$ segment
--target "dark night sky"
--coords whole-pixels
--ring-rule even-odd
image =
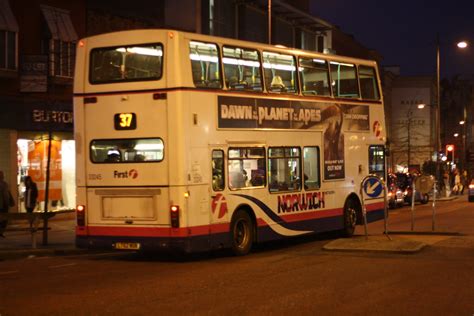
[[[397,0],[393,1],[379,0],[333,0],[329,1],[313,0],[311,6],[312,14],[325,20],[337,26],[346,33],[351,34],[362,44],[367,47],[378,51],[383,57],[382,65],[400,65],[402,75],[430,75],[435,73],[436,61],[436,33],[440,33],[441,71],[441,77],[450,77],[457,74],[467,75],[474,74],[474,0],[429,1],[423,0]],[[467,39],[472,45],[466,49],[461,50],[454,45],[461,39]]]

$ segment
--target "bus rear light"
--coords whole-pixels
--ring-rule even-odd
[[[176,228],[180,227],[179,226],[179,206],[175,205],[172,205],[170,208],[170,215],[171,223],[171,227]]]
[[[83,205],[78,205],[76,208],[76,213],[77,225],[80,226],[85,226],[85,206]]]
[[[84,41],[82,40],[80,40],[79,43],[79,47],[84,47],[85,45]]]

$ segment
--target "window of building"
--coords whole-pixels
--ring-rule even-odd
[[[376,72],[375,68],[367,66],[359,66],[359,78],[362,98],[369,100],[379,100],[380,98],[377,81]]]
[[[312,58],[299,58],[299,70],[301,83],[301,87],[303,95],[311,95],[326,96],[330,96],[329,76],[328,63],[324,60]]]
[[[385,179],[385,155],[384,146],[382,145],[370,145],[369,148],[369,172],[370,174],[374,174],[383,179]]]
[[[241,90],[262,91],[261,75],[260,70],[259,54],[257,50],[223,46],[223,62],[226,86],[232,90]]]
[[[78,37],[71,20],[69,11],[58,8],[45,5],[41,5],[41,9],[49,31],[50,36],[47,40],[47,45],[43,45],[49,56],[49,72],[50,76],[68,77],[73,78],[76,44]]]
[[[93,140],[90,144],[90,155],[92,163],[130,163],[153,162],[163,161],[164,155],[164,145],[162,140],[158,138],[144,138],[142,139],[111,139]]]
[[[220,191],[224,190],[225,186],[225,179],[224,156],[224,151],[222,150],[213,150],[212,153],[212,186],[214,191]]]
[[[8,0],[0,0],[0,70],[17,70],[18,66],[17,53],[17,35],[19,30],[17,22],[11,10]]]
[[[219,63],[219,56],[217,44],[206,43],[194,41],[190,41],[190,56],[192,69],[193,81],[196,87],[205,88],[222,88],[222,84]]]
[[[268,157],[269,156],[268,164],[269,176],[269,188],[270,192],[291,191],[299,191],[301,188],[301,173],[300,160],[301,156],[299,147],[274,147],[269,149]]]
[[[305,190],[312,190],[319,189],[321,184],[320,177],[320,154],[319,147],[304,147],[303,152],[303,167],[304,173],[303,177]]]
[[[270,52],[263,52],[263,63],[265,82],[268,92],[285,93],[291,93],[293,94],[297,92],[297,81],[296,64],[294,56]]]
[[[145,45],[136,45],[132,46],[92,49],[90,59],[90,83],[105,83],[127,81],[133,81],[156,80],[161,78],[163,65],[163,47],[159,44],[149,44]]]
[[[331,61],[330,63],[331,79],[332,90],[335,97],[350,98],[358,98],[359,94],[357,78],[356,73],[356,68],[354,64],[350,64]]]
[[[266,183],[265,177],[266,173],[265,168],[265,149],[262,147],[252,147],[248,148],[230,148],[229,151],[228,163],[229,181],[229,185],[230,189],[237,189],[255,187],[264,187]]]

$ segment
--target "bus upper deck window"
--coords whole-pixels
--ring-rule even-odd
[[[359,66],[359,78],[362,98],[368,100],[378,100],[380,99],[377,81],[376,73],[375,68],[367,66]]]
[[[354,64],[343,63],[334,61],[330,61],[331,80],[331,84],[334,97],[349,98],[359,98],[359,91],[356,73],[356,68]]]
[[[190,53],[193,81],[196,87],[205,88],[222,88],[219,60],[218,48],[216,44],[193,41],[189,42]]]
[[[329,76],[328,63],[324,60],[313,58],[299,58],[299,71],[303,95],[330,96]]]
[[[90,72],[89,81],[93,84],[98,84],[119,82],[136,81],[157,80],[162,77],[163,49],[160,44],[147,44],[145,45],[136,45],[119,47],[99,48],[91,50],[90,63]]]
[[[291,55],[269,52],[263,52],[263,64],[265,84],[269,92],[284,93],[289,93],[293,94],[297,92],[297,77],[295,57]]]
[[[242,48],[223,46],[223,62],[225,81],[227,88],[231,90],[239,90],[262,91],[262,87],[260,67],[260,61],[259,52],[256,50]]]

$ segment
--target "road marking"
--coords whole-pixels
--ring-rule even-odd
[[[17,273],[20,271],[17,270],[14,270],[10,271],[4,271],[0,272],[0,275],[5,275]]]
[[[74,263],[67,263],[69,264],[64,264],[52,266],[50,266],[48,267],[52,269],[55,268],[59,268],[73,266],[78,264]]]

